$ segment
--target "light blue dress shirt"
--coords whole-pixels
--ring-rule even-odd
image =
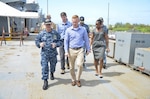
[[[84,43],[85,43],[85,47],[87,51],[90,51],[89,39],[87,33],[87,32],[85,28],[81,26],[78,26],[78,28],[73,28],[73,26],[72,26],[68,28],[65,33],[64,44],[64,48],[66,53],[68,53],[69,48],[73,48],[84,47]]]
[[[68,20],[66,23],[62,23],[57,25],[57,31],[60,35],[62,40],[63,39],[64,39],[65,32],[67,28],[68,28],[72,25]]]

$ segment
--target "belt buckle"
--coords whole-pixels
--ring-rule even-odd
[[[78,50],[78,48],[73,48],[76,50]]]
[[[79,48],[74,48],[72,49],[77,50],[81,48],[82,47],[77,47]]]

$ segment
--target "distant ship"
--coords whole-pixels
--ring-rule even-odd
[[[38,3],[32,2],[34,3],[29,3],[25,2],[28,0],[2,0],[0,1],[14,8],[23,12],[35,12],[39,13],[39,18],[33,19],[35,18],[25,18],[13,17],[9,17],[9,20],[7,16],[0,16],[0,28],[4,27],[5,31],[6,32],[17,32],[22,31],[22,29],[26,27],[30,32],[36,32],[34,31],[38,32],[37,27],[37,25],[43,21],[42,18],[44,18],[44,14],[43,16],[42,14],[39,10],[39,6]],[[12,29],[13,23],[14,21],[16,24],[17,29],[14,31],[13,30],[15,29]],[[2,35],[2,29],[0,29],[0,35]],[[10,27],[9,25],[10,23]],[[30,31],[31,29],[32,31]]]
[[[28,3],[24,5],[24,10],[27,12],[38,12],[39,6],[37,3]]]

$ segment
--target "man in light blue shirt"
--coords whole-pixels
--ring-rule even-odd
[[[76,86],[81,87],[80,77],[82,73],[84,58],[84,48],[83,50],[84,46],[85,46],[87,53],[86,51],[87,56],[90,52],[90,48],[88,35],[86,29],[78,24],[79,22],[79,17],[77,15],[73,15],[75,16],[72,16],[72,26],[67,29],[65,33],[64,44],[65,51],[65,55],[69,58],[70,68],[70,72],[72,79],[72,86],[78,85]],[[75,70],[75,61],[76,59],[76,64],[78,68],[77,72],[77,76],[76,77]]]
[[[57,31],[60,35],[63,42],[64,41],[64,37],[66,29],[71,26],[71,23],[69,22],[67,18],[67,14],[64,12],[63,11],[60,15],[62,20],[62,23],[57,25]],[[61,71],[62,69],[61,74],[65,74],[65,55],[64,46],[64,42],[63,45],[59,47],[60,60],[61,64]],[[69,68],[69,62],[67,57],[66,59],[66,63],[68,70]]]

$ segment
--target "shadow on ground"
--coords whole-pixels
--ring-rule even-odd
[[[103,75],[106,76],[112,77],[117,76],[119,76],[125,73],[121,72],[104,72]]]
[[[81,84],[82,86],[86,86],[91,87],[99,85],[99,84],[108,83],[111,81],[109,80],[105,80],[100,78],[97,80],[89,80],[81,79]],[[70,84],[71,86],[71,79],[65,79],[59,78],[55,78],[56,81],[57,79],[57,81],[50,84],[49,85],[48,87],[51,87],[56,86],[62,84],[66,85]]]

